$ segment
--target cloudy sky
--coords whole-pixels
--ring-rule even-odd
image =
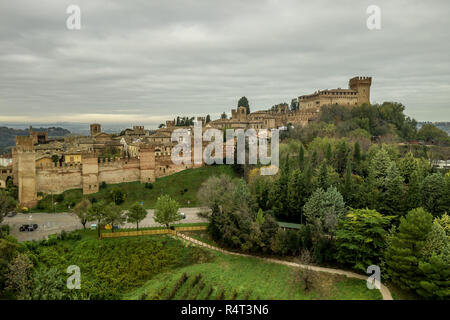
[[[0,122],[51,122],[60,121],[144,124],[150,127],[177,115],[211,115],[215,119],[225,110],[228,114],[242,95],[248,96],[252,110],[266,109],[279,102],[289,102],[293,98],[319,89],[347,87],[349,78],[358,75],[373,76],[371,102],[398,101],[405,105],[407,114],[419,120],[450,121],[450,1],[402,1],[356,0],[352,1],[248,0],[244,1],[186,0],[83,0],[5,0],[0,2]],[[67,30],[66,25],[66,9],[71,3],[81,7],[81,30]],[[366,8],[373,3],[381,8],[381,30],[368,30]]]

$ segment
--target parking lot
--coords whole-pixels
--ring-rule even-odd
[[[2,224],[8,224],[11,228],[11,234],[20,241],[34,240],[38,240],[49,237],[48,235],[59,233],[63,230],[70,231],[83,228],[78,218],[74,215],[69,213],[39,213],[25,214],[19,213],[13,217],[5,217]],[[179,221],[176,223],[190,223],[207,222],[207,219],[199,217],[197,213],[201,211],[208,211],[208,208],[197,207],[193,208],[180,208],[179,212],[185,213],[186,218]],[[140,228],[160,226],[160,224],[156,223],[153,218],[154,210],[150,209],[149,208],[147,217],[139,224]],[[22,224],[38,224],[38,229],[31,232],[20,232],[19,229]],[[136,226],[134,224],[125,223],[122,227],[131,228]],[[90,226],[91,222],[87,222],[86,227]]]

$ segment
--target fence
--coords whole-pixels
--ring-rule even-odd
[[[170,234],[175,235],[180,231],[195,231],[206,230],[207,226],[189,226],[187,227],[178,227],[174,229],[176,230],[168,229],[145,230],[135,231],[114,232],[112,233],[101,233],[100,236],[101,239],[106,238],[115,238],[131,236],[136,236],[155,235]]]

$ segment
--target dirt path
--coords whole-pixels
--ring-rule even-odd
[[[300,264],[292,262],[280,260],[269,258],[264,258],[251,255],[233,252],[222,249],[208,244],[180,233],[178,233],[177,236],[188,242],[214,250],[223,253],[237,256],[250,257],[262,260],[273,263],[281,264],[294,267],[298,267],[320,272],[324,272],[339,275],[343,275],[350,278],[355,278],[363,280],[367,280],[367,276],[362,275],[347,271],[338,269],[327,268],[315,266],[305,265]],[[392,296],[389,290],[385,285],[381,284],[381,288],[380,290],[383,300],[393,300]]]

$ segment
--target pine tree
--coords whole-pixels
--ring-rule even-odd
[[[395,215],[399,216],[404,214],[403,197],[403,178],[400,174],[394,162],[393,161],[387,171],[387,174],[385,184],[385,190],[381,196],[380,211],[384,214],[391,215]]]
[[[299,156],[299,169],[302,170],[304,169],[305,154],[305,150],[304,149],[303,144],[300,145]]]
[[[402,288],[408,290],[416,290],[420,288],[420,281],[424,280],[423,272],[419,268],[419,262],[422,255],[422,249],[426,242],[427,238],[432,226],[432,215],[420,207],[409,212],[405,217],[401,217],[398,232],[392,238],[385,254],[385,259],[388,272],[393,282]]]
[[[331,144],[328,143],[326,153],[326,158],[329,163],[331,162],[332,158],[332,153]]]
[[[241,106],[246,108],[246,113],[248,114],[250,113],[250,109],[248,99],[244,96],[239,99],[237,107],[240,107]]]
[[[290,215],[291,220],[295,221],[300,222],[300,217],[302,208],[304,204],[304,200],[305,198],[303,194],[304,192],[303,188],[304,188],[302,181],[302,175],[300,170],[297,169],[292,171],[289,178],[288,187],[288,204]]]
[[[429,298],[447,299],[450,298],[450,238],[448,237],[440,219],[436,218],[433,223],[433,225],[426,242],[422,250],[423,259],[419,263],[419,268],[425,276],[424,280],[420,281],[420,287],[417,291],[420,295]]]
[[[442,175],[438,173],[433,174],[428,176],[422,181],[421,189],[420,190],[422,206],[428,211],[432,213],[434,216],[438,216],[445,210],[444,201],[449,199],[445,199],[446,191],[446,184],[444,179]]]
[[[359,163],[361,160],[361,154],[360,145],[358,141],[356,141],[354,145],[354,148],[353,159],[355,163],[359,164]]]
[[[319,171],[317,179],[317,186],[325,190],[330,186],[330,182],[329,180],[328,173],[327,162],[324,160],[323,160],[321,165],[320,166],[318,171]]]
[[[313,169],[314,168],[317,166],[318,160],[318,155],[316,150],[315,149],[311,157],[310,163]]]
[[[341,192],[347,204],[351,205],[353,197],[353,189],[351,175],[352,177],[352,169],[350,159],[348,159],[347,162],[345,174],[344,178],[344,182],[342,186],[342,192]]]
[[[342,176],[345,171],[345,169],[347,161],[349,155],[349,151],[346,141],[341,141],[343,142],[339,143],[336,151],[336,169],[340,176]]]
[[[417,170],[415,170],[410,174],[409,179],[409,181],[406,192],[405,202],[406,206],[406,210],[411,210],[415,208],[420,207],[421,203],[420,186],[420,179],[419,174]]]

